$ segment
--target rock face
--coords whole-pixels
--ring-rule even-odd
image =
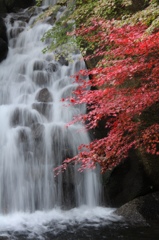
[[[5,24],[2,18],[0,16],[0,62],[4,60],[6,58],[8,51],[8,41],[7,37],[6,28]]]
[[[6,27],[2,18],[3,17],[4,17],[6,13],[10,12],[14,12],[17,9],[22,8],[26,8],[35,4],[35,0],[22,0],[24,1],[18,0],[0,0],[0,62],[4,60],[7,56],[8,50],[8,43],[6,31]]]
[[[131,156],[118,166],[111,171],[107,171],[103,176],[104,194],[105,200],[108,205],[112,207],[119,207],[126,203],[126,202],[130,201],[139,196],[144,195],[150,192],[154,189],[153,183],[147,175],[145,171],[143,166],[139,160],[138,157],[135,152],[131,152]]]
[[[52,102],[53,100],[52,96],[48,89],[46,88],[44,88],[40,90],[36,97],[36,100],[39,102],[44,102],[44,103],[48,102]]]
[[[24,1],[18,0],[0,0],[0,14],[5,14],[9,12],[15,11],[17,9],[22,8],[26,8],[35,4],[35,0],[22,0]]]
[[[104,190],[106,201],[110,206],[115,207],[119,207],[127,202],[132,200],[137,197],[156,191],[159,191],[159,156],[145,153],[141,148],[137,150],[132,150],[129,152],[129,156],[123,163],[116,167],[111,171],[106,172],[103,176]],[[149,127],[155,123],[159,123],[159,118],[158,114],[159,108],[159,101],[143,111],[140,117],[142,124],[142,129]]]
[[[155,220],[159,220],[159,192],[155,192],[135,199],[125,204],[121,207],[115,211],[115,213],[121,216],[123,216],[126,221],[133,223],[140,223],[144,224],[150,221]]]

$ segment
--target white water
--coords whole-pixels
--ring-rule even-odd
[[[59,229],[68,223],[81,222],[89,219],[95,222],[100,219],[115,219],[112,210],[96,207],[100,204],[101,192],[100,175],[96,172],[88,171],[84,173],[78,173],[72,165],[64,174],[60,174],[57,178],[54,179],[53,168],[61,164],[66,157],[71,157],[77,154],[79,145],[83,143],[89,143],[89,138],[86,132],[81,131],[82,124],[78,124],[66,128],[66,124],[71,121],[74,115],[85,110],[84,106],[80,107],[66,106],[60,99],[64,97],[71,96],[72,92],[77,86],[71,76],[80,69],[85,67],[84,62],[80,60],[81,58],[80,54],[73,55],[74,62],[67,65],[69,66],[62,65],[54,60],[54,53],[43,54],[42,51],[45,46],[40,40],[43,35],[51,26],[46,23],[37,24],[32,28],[30,27],[35,17],[31,18],[28,23],[20,20],[25,12],[20,15],[19,19],[15,20],[15,15],[10,14],[6,19],[9,39],[9,52],[6,60],[0,64],[0,170],[0,231],[18,231],[29,230],[35,232],[39,230],[45,232],[46,224],[54,220]],[[61,210],[61,208],[66,209],[72,206],[78,207],[68,211]],[[45,4],[53,3],[51,1],[46,1]]]

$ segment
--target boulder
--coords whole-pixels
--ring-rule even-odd
[[[23,8],[25,8],[35,5],[36,1],[34,0],[22,0],[24,1],[20,0],[0,0],[0,15],[4,15],[9,12],[13,12],[18,9]]]
[[[37,2],[34,0],[22,0],[24,1],[18,0],[5,0],[3,1],[5,6],[7,10],[7,12],[11,12],[18,8],[18,9],[21,8],[26,8],[31,6],[35,4]]]
[[[10,121],[10,123],[12,127],[21,126],[25,126],[29,127],[33,124],[37,122],[37,118],[36,114],[28,109],[15,108],[13,112],[12,113]]]
[[[152,180],[145,170],[143,163],[142,163],[140,158],[135,150],[131,150],[127,159],[112,170],[111,171],[107,171],[103,175],[103,179],[104,197],[107,204],[112,207],[119,207],[137,197],[144,195],[153,191],[155,191],[156,188],[153,181]]]
[[[104,193],[106,200],[110,206],[115,207],[119,207],[125,203],[134,199],[135,198],[152,192],[159,191],[159,156],[146,153],[140,146],[140,149],[137,149],[129,151],[128,158],[115,168],[111,171],[107,171],[103,176]],[[140,116],[140,120],[142,123],[139,132],[146,129],[154,124],[159,123],[159,115],[157,114],[159,111],[159,102],[157,102],[152,105],[143,111]],[[102,129],[99,130],[102,132]]]
[[[40,114],[44,115],[47,119],[49,119],[51,114],[52,114],[51,107],[52,109],[52,105],[44,102],[40,103],[42,102],[38,103],[34,103],[32,106],[33,109],[37,110]]]
[[[41,164],[45,163],[46,159],[46,153],[45,149],[44,145],[45,147],[44,132],[45,130],[43,125],[39,123],[34,123],[36,124],[32,124],[31,129],[32,137],[33,141],[32,144],[33,142],[32,148],[34,159],[35,162],[39,162],[39,164]]]
[[[36,1],[34,0],[22,0],[24,1],[20,0],[14,0],[14,6],[20,8],[26,8],[32,6],[36,4]]]
[[[7,9],[5,5],[3,0],[0,0],[0,16],[5,16],[6,12],[7,14]]]
[[[25,160],[27,160],[28,155],[30,147],[29,139],[26,129],[21,128],[20,130],[19,128],[18,138],[18,142],[17,142],[19,147],[22,151],[24,155]]]
[[[68,66],[69,64],[68,60],[64,57],[65,56],[60,55],[58,61],[62,66]]]
[[[6,42],[1,38],[0,39],[0,62],[4,60],[7,56],[8,50],[8,46]]]
[[[8,41],[7,37],[6,28],[5,24],[2,18],[0,16],[0,62],[4,60],[7,56],[8,50]]]
[[[41,140],[43,136],[44,132],[44,126],[43,125],[39,123],[34,123],[36,124],[32,124],[31,128],[32,132],[32,135],[34,140]]]
[[[7,33],[7,31],[5,23],[2,17],[0,17],[0,38],[1,38],[6,42],[8,42]]]
[[[37,84],[39,86],[43,86],[43,87],[49,84],[50,81],[48,73],[44,71],[39,70],[35,70],[33,73],[33,82]]]
[[[47,88],[42,88],[44,89],[41,89],[38,93],[36,97],[36,100],[39,102],[45,102],[43,103],[48,102],[52,102],[53,100],[53,98],[51,94]]]
[[[44,62],[40,60],[36,60],[34,63],[33,68],[34,71],[41,70],[43,70],[44,66]]]
[[[45,70],[49,73],[51,74],[52,73],[57,71],[58,67],[58,65],[54,63],[50,63],[46,66]]]
[[[147,222],[155,221],[159,220],[159,192],[154,192],[140,197],[133,200],[125,204],[119,208],[115,211],[116,214],[122,216],[128,222],[134,223],[138,223],[147,224]]]

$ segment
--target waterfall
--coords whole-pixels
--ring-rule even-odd
[[[71,105],[67,106],[69,102],[62,102],[61,99],[67,97],[72,96],[72,91],[78,87],[71,76],[76,72],[85,67],[84,61],[82,61],[79,53],[72,55],[73,61],[69,62],[65,59],[55,60],[53,52],[44,54],[42,52],[46,44],[41,42],[42,35],[51,27],[49,23],[39,23],[31,27],[35,15],[27,22],[24,16],[28,14],[26,10],[17,14],[9,14],[5,19],[8,31],[9,45],[9,51],[7,59],[0,64],[0,167],[0,231],[5,229],[2,219],[8,216],[21,216],[21,214],[33,214],[39,211],[46,213],[46,211],[55,211],[55,209],[68,209],[72,207],[79,208],[84,205],[93,209],[100,204],[101,189],[100,178],[98,171],[92,171],[88,170],[80,174],[74,166],[69,166],[66,172],[55,177],[53,169],[61,164],[64,159],[68,157],[72,157],[78,153],[78,146],[81,144],[86,144],[90,141],[88,135],[85,131],[81,131],[82,124],[78,123],[68,127],[65,125],[71,121],[73,116],[86,111],[85,106],[75,106]],[[53,1],[43,1],[48,5]],[[107,211],[106,215],[109,215],[111,211]],[[54,212],[55,219],[59,219]],[[100,217],[104,214],[100,212]]]
[[[42,3],[44,5],[52,5],[56,4],[57,0],[43,0]]]

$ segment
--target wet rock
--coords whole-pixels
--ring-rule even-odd
[[[1,38],[6,42],[8,42],[7,33],[6,25],[5,24],[3,18],[0,17],[0,38]]]
[[[33,81],[39,86],[45,86],[49,84],[49,77],[47,72],[43,71],[34,71],[33,76]]]
[[[7,12],[7,9],[3,1],[4,0],[0,0],[0,16],[6,17],[5,16]]]
[[[47,88],[44,88],[40,90],[36,97],[36,100],[39,102],[45,102],[43,103],[49,102],[53,102],[53,98],[51,94]]]
[[[33,141],[33,149],[34,161],[39,163],[40,164],[45,162],[46,157],[45,152],[45,148],[44,131],[45,129],[43,125],[39,123],[34,123],[36,124],[32,124],[31,128]]]
[[[44,66],[44,62],[39,60],[35,61],[35,62],[33,66],[33,70],[35,71],[36,70],[43,70]]]
[[[10,237],[4,236],[0,236],[0,240],[10,240]]]
[[[103,183],[105,200],[108,205],[112,207],[119,207],[124,204],[134,199],[135,198],[148,193],[154,191],[154,187],[153,183],[149,177],[146,173],[144,167],[141,162],[140,159],[135,150],[131,150],[129,154],[129,158],[126,159],[126,160],[116,167],[111,171],[106,171],[106,173],[102,175],[103,179]]]
[[[35,4],[37,2],[34,0],[22,0],[24,1],[18,0],[1,0],[1,2],[3,2],[3,6],[5,6],[5,7],[7,11],[7,12],[11,12],[16,10],[18,7],[18,9],[21,8],[26,8]]]
[[[34,140],[38,140],[42,139],[44,132],[44,126],[43,125],[39,123],[36,123],[31,126],[32,134]]]
[[[19,126],[30,126],[34,123],[37,122],[37,116],[27,109],[24,109],[16,108],[13,112],[11,116],[11,121],[10,119],[11,125],[12,126],[14,127]]]
[[[17,80],[16,81],[20,83],[25,81],[26,80],[26,76],[22,74],[19,74]],[[20,71],[25,73],[25,66],[23,66],[23,70],[21,67]]]
[[[19,131],[18,142],[19,148],[23,151],[21,152],[25,155],[23,156],[26,157],[26,154],[29,150],[29,146],[30,146],[29,142],[29,138],[27,133],[26,130],[27,129],[20,129]]]
[[[8,50],[8,45],[1,37],[0,40],[0,62],[4,60],[7,56]]]
[[[2,18],[0,16],[0,62],[4,60],[7,56],[8,50],[8,43],[7,32],[5,24]]]
[[[63,126],[54,125],[52,129],[51,136],[51,138],[52,160],[54,164],[54,167],[56,167],[62,164],[62,163],[66,158],[70,158],[74,156],[75,154],[72,146],[71,145],[71,136],[68,130],[64,128],[63,127]],[[60,189],[61,193],[61,198],[59,204],[68,208],[75,207],[76,203],[75,195],[75,176],[74,167],[73,165],[69,165],[67,169],[63,174],[59,174],[55,180],[57,185],[57,189]],[[76,178],[77,176],[78,172],[77,174],[76,172]]]
[[[74,166],[68,166],[67,171],[64,172],[62,178],[62,187],[63,191],[62,206],[67,206],[67,209],[72,208],[76,206],[75,191],[75,179],[74,170]]]
[[[58,68],[58,65],[54,63],[49,63],[46,68],[46,71],[49,73],[56,72]]]
[[[50,104],[46,103],[34,103],[32,106],[33,109],[37,110],[40,114],[44,115],[47,119],[49,119],[51,114],[51,110],[52,106]]]
[[[103,175],[103,179],[104,189],[106,201],[110,206],[115,207],[119,207],[125,203],[134,199],[135,198],[152,192],[159,191],[159,156],[146,153],[143,149],[133,149],[129,151],[128,158],[124,161],[118,166],[113,169],[112,171],[108,171]],[[142,123],[139,132],[153,125],[154,124],[159,123],[159,115],[157,114],[159,111],[159,102],[157,102],[147,108],[142,112],[140,116],[140,120]]]
[[[45,57],[46,61],[48,61],[49,62],[53,60],[53,54],[50,54],[46,55],[46,59]]]
[[[23,27],[19,27],[17,28],[13,28],[11,29],[9,34],[10,36],[10,38],[15,38],[25,29]]]
[[[18,0],[14,0],[15,7],[22,8],[26,8],[32,6],[36,4],[36,1],[34,0],[22,0],[24,1]]]
[[[125,204],[116,210],[115,213],[119,215],[124,217],[126,221],[128,221],[132,223],[137,223],[139,222],[144,224],[149,221],[156,220],[154,221],[159,220],[159,192],[154,192],[156,193],[151,193],[144,196],[142,196],[131,201]]]
[[[67,61],[65,57],[61,55],[58,60],[59,63],[63,66],[63,65],[68,66],[69,64],[68,59]]]

